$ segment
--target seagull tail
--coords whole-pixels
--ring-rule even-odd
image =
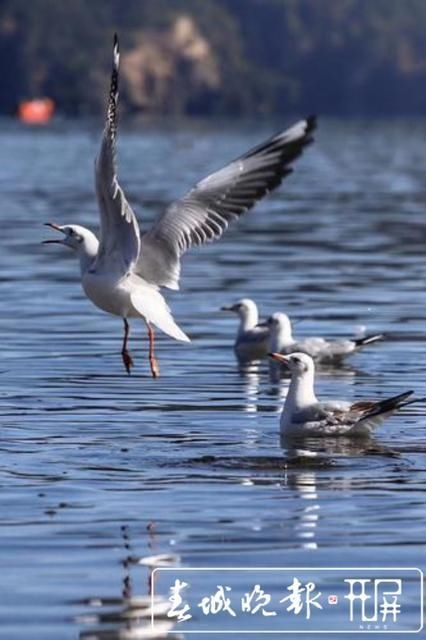
[[[131,293],[131,302],[140,315],[144,317],[149,322],[153,324],[162,331],[174,339],[185,342],[190,342],[189,338],[179,327],[175,322],[173,318],[170,310],[165,300],[159,291],[152,289],[144,289]]]
[[[398,409],[415,403],[424,402],[422,403],[426,402],[426,397],[422,397],[420,398],[416,398],[406,401],[408,402],[402,402],[400,405],[399,403]]]
[[[369,335],[362,338],[356,339],[353,340],[357,348],[360,348],[369,344],[371,344],[385,339],[385,335],[383,334],[375,334],[373,335]]]

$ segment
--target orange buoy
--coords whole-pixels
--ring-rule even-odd
[[[21,121],[30,124],[45,124],[52,118],[55,108],[55,104],[53,100],[49,98],[38,98],[40,99],[35,99],[23,101],[19,104],[18,111],[18,116]]]

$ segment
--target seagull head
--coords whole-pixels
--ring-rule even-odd
[[[278,353],[287,349],[294,341],[292,335],[292,329],[289,317],[285,313],[277,312],[269,317],[266,321],[258,326],[263,326],[268,328],[270,337],[269,348],[271,352]]]
[[[63,225],[61,226],[51,222],[45,223],[45,225],[62,234],[62,236],[58,238],[43,241],[43,244],[62,244],[74,250],[87,252],[88,250],[96,248],[95,254],[98,246],[98,242],[95,235],[89,230],[79,225]]]
[[[270,316],[262,326],[268,326],[272,334],[282,333],[291,337],[292,332],[291,327],[291,323],[289,317],[284,313],[280,312],[276,312]]]
[[[251,315],[257,315],[257,307],[254,301],[248,298],[244,298],[231,305],[221,307],[221,311],[230,311],[236,313],[241,317],[245,317]]]
[[[307,354],[300,352],[296,352],[289,355],[283,355],[279,353],[273,352],[268,354],[272,359],[287,367],[291,373],[292,377],[302,377],[308,374],[314,374],[314,363],[312,358]]]

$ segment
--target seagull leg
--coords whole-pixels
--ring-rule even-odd
[[[134,365],[133,360],[130,354],[127,349],[127,346],[129,334],[129,328],[130,330],[129,324],[126,318],[123,318],[124,324],[124,333],[122,349],[121,353],[122,357],[123,363],[128,374],[130,375],[131,371],[131,367]]]
[[[155,357],[154,350],[154,337],[155,339],[154,331],[149,322],[145,320],[147,328],[149,339],[149,359],[152,377],[156,378],[160,376],[160,371],[158,363]]]

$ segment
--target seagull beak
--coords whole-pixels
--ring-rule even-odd
[[[47,226],[51,228],[64,234],[66,234],[65,233],[62,228],[58,225],[54,223],[50,222],[44,224]],[[54,244],[52,243],[62,244],[63,240],[54,239],[50,239],[42,242],[42,244]]]
[[[268,327],[268,323],[267,321],[263,321],[258,323],[254,326],[257,328],[266,328]]]
[[[273,352],[268,353],[268,355],[270,358],[282,364],[287,365],[288,365],[289,360],[288,357],[285,356],[279,353]]]
[[[224,311],[234,311],[234,310],[233,306],[223,306],[219,308],[221,309],[219,310]]]

